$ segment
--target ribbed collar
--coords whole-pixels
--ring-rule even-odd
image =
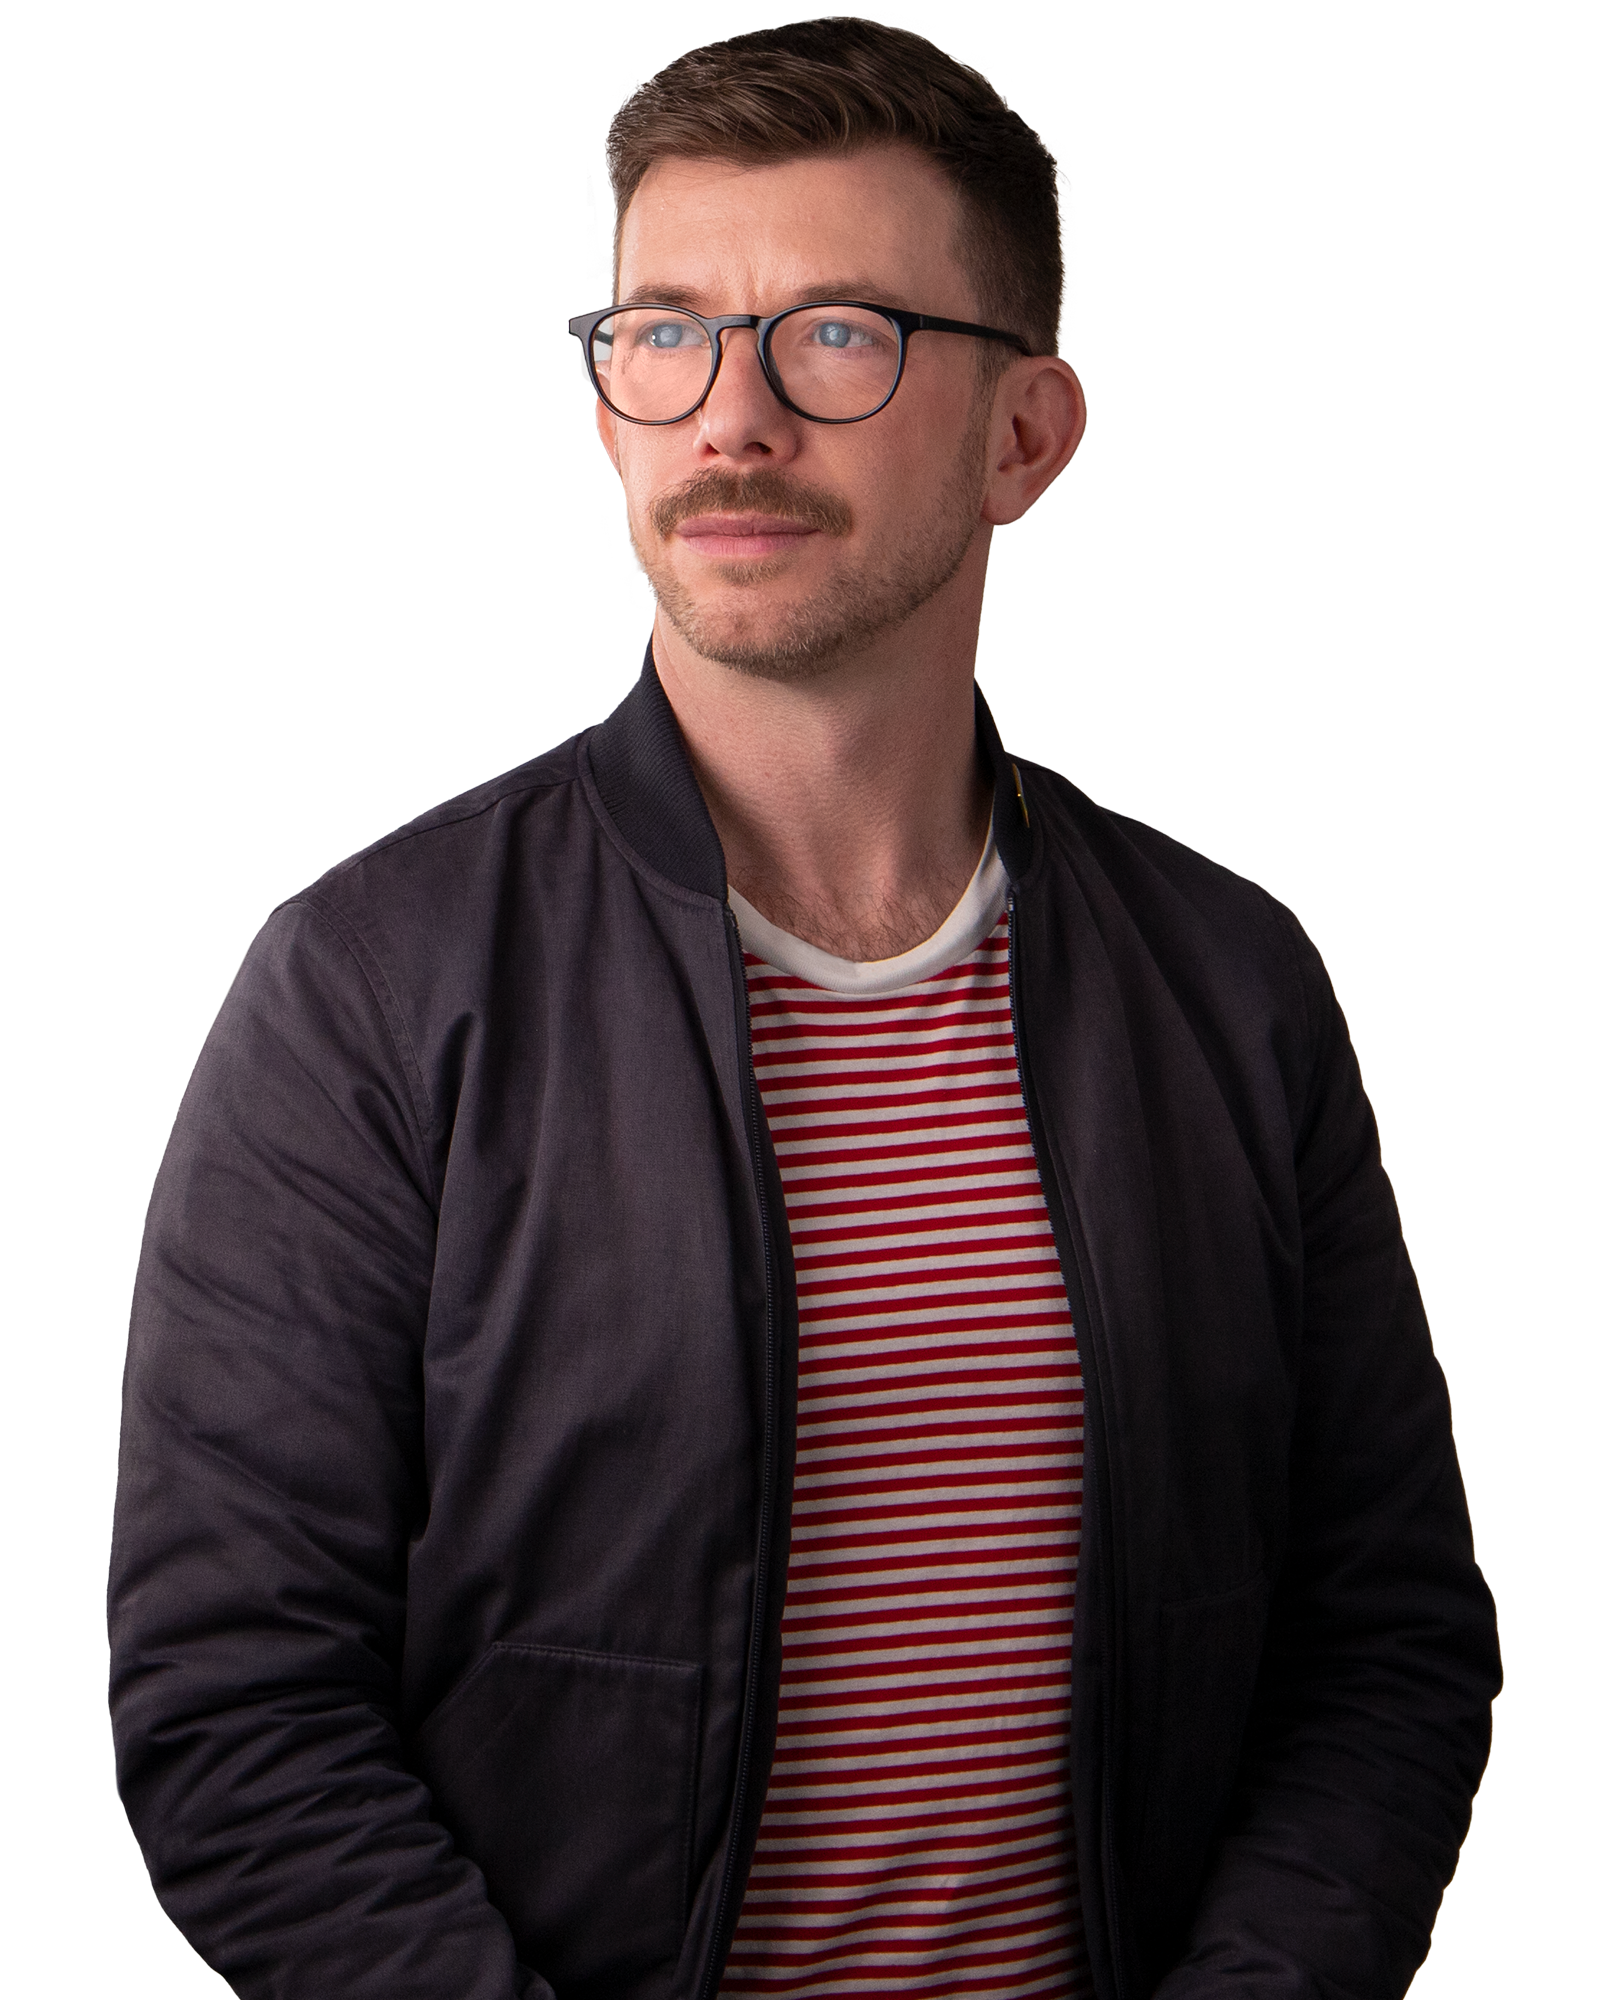
[[[652,867],[673,882],[724,903],[727,898],[726,867],[721,845],[693,772],[680,728],[655,671],[652,649],[647,648],[639,681],[608,719],[588,733],[587,748],[596,791],[623,838]],[[1006,873],[1015,884],[1028,869],[1034,856],[1036,829],[1030,827],[1016,765],[1007,757],[985,700],[975,686],[975,722],[980,747],[992,770],[994,782],[993,834]]]

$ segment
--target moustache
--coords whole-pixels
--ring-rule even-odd
[[[741,475],[710,467],[655,499],[648,510],[655,532],[663,539],[684,521],[700,514],[748,511],[791,519],[802,525],[839,538],[849,533],[853,523],[852,510],[841,497],[794,485],[781,474],[761,467]]]

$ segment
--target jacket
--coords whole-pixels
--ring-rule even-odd
[[[741,955],[718,841],[649,656],[640,683],[606,723],[380,841],[277,910],[248,953],[188,1087],[152,1200],[132,1315],[109,1607],[118,1780],[159,1897],[199,1952],[250,1999],[712,2000],[741,1898],[773,1745],[795,1422],[796,1300],[781,1190],[754,1080]],[[1399,1996],[1423,1955],[1485,1760],[1498,1666],[1491,1599],[1475,1566],[1445,1397],[1348,1035],[1320,961],[1291,915],[1262,891],[1003,750],[980,695],[976,726],[995,775],[995,835],[1012,884],[1012,1002],[1029,1121],[1080,1344],[1087,1396],[1084,1528],[1074,1642],[1071,1777],[1094,2000]]]

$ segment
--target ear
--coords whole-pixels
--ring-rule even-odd
[[[1026,357],[1009,366],[998,385],[991,423],[991,474],[980,518],[998,526],[1022,517],[1072,458],[1086,426],[1086,407],[1082,388],[1072,368],[1057,357]]]

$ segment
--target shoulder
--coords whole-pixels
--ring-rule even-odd
[[[510,838],[537,836],[541,808],[559,803],[579,788],[577,748],[581,738],[576,738],[440,804],[336,864],[300,894],[305,897],[335,904],[373,892],[388,884],[412,887],[438,870],[447,875],[483,857]]]
[[[1150,825],[1100,806],[1071,782],[1045,767],[1020,761],[1029,803],[1041,821],[1037,869],[1056,896],[1069,891],[1087,906],[1087,913],[1130,979],[1145,973],[1209,1011],[1267,1013],[1289,1021],[1316,1041],[1333,1000],[1320,958],[1293,912],[1261,886]]]
[[[1053,833],[1056,845],[1104,870],[1109,880],[1132,891],[1159,880],[1200,907],[1218,912],[1280,910],[1284,907],[1257,884],[1154,827],[1098,803],[1061,774],[1039,764],[1019,759],[1030,809],[1042,808],[1047,842]]]
[[[1158,902],[1174,897],[1190,907],[1198,918],[1253,929],[1265,922],[1276,930],[1286,923],[1298,927],[1290,912],[1262,887],[1153,827],[1098,804],[1067,779],[1043,766],[1019,760],[1030,806],[1042,807],[1046,843],[1055,845],[1080,867],[1086,864],[1137,905],[1152,897]]]
[[[487,922],[504,897],[508,878],[515,881],[524,900],[538,900],[541,884],[558,884],[574,850],[593,839],[597,828],[580,778],[580,735],[437,806],[344,859],[284,903],[277,914],[312,911],[341,935],[357,932],[379,947],[400,937],[446,939]]]
[[[427,1021],[478,1009],[507,956],[537,948],[537,940],[581,928],[596,848],[605,844],[581,774],[581,735],[428,811],[332,867],[273,911],[252,949],[251,960],[286,952],[300,983],[368,989],[396,1032],[401,1014],[410,1022],[409,1033],[427,1040]]]

